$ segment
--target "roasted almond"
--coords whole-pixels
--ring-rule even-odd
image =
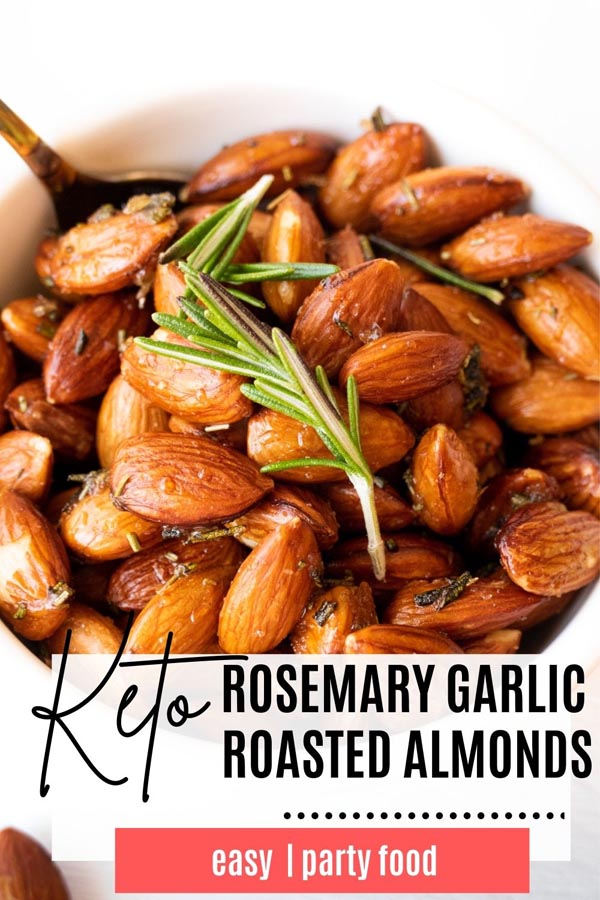
[[[53,633],[63,622],[68,612],[68,601],[73,592],[69,585],[70,569],[64,547],[55,530],[27,498],[11,491],[1,490],[0,495],[0,613],[14,631],[28,639],[43,640]]]
[[[217,425],[211,425],[203,426],[178,416],[169,416],[169,430],[175,433],[194,434],[206,437],[218,443],[236,450],[245,452],[247,440],[247,432],[248,420],[244,419],[232,424],[224,423]]]
[[[119,371],[120,361],[120,348],[128,336],[144,335],[150,321],[147,310],[140,308],[134,296],[130,295],[104,295],[77,303],[63,320],[49,346],[43,369],[43,374],[46,396],[51,403],[75,403],[103,393]]]
[[[377,616],[371,589],[365,582],[357,586],[338,586],[321,594],[311,602],[305,610],[300,620],[290,635],[290,641],[295,653],[328,654],[345,652],[344,647],[346,637],[351,633],[377,623]]]
[[[59,521],[59,532],[69,550],[79,558],[94,561],[106,561],[127,557],[140,550],[154,545],[161,540],[161,525],[146,520],[126,510],[116,507],[111,497],[108,481],[108,472],[96,472],[88,476],[78,497],[64,509]]]
[[[491,217],[471,228],[444,248],[442,256],[446,264],[464,276],[482,282],[500,281],[505,278],[516,278],[554,266],[572,257],[591,242],[592,236],[589,231],[578,226],[546,219],[529,213],[521,216],[503,216]]]
[[[495,387],[517,381],[525,377],[530,373],[531,367],[527,357],[525,339],[507,320],[488,303],[469,292],[458,288],[431,283],[417,284],[412,285],[411,290],[425,297],[438,309],[455,333],[460,335],[467,341],[478,345],[481,352],[481,367],[491,386]]]
[[[501,429],[492,417],[481,411],[477,411],[469,419],[457,432],[458,436],[472,455],[475,465],[479,468],[491,460],[501,448],[503,441],[503,437]]]
[[[116,655],[122,642],[122,633],[111,618],[102,614],[95,609],[82,603],[73,603],[65,620],[59,628],[47,641],[48,650],[53,654],[63,654],[65,645],[67,632],[71,631],[68,652],[76,654],[87,653],[107,653]]]
[[[171,653],[191,653],[202,652],[212,646],[216,639],[219,615],[226,592],[242,560],[243,551],[235,541],[226,538],[215,542],[211,553],[175,573],[149,600],[137,617],[131,630],[125,652],[151,654],[163,653],[169,632],[173,634]]]
[[[121,373],[130,385],[153,404],[171,413],[200,424],[216,424],[236,422],[250,415],[253,407],[251,402],[240,393],[240,386],[246,380],[237,375],[159,355],[131,341],[125,348],[121,361]],[[161,328],[152,335],[153,339],[188,348],[197,346],[178,336]]]
[[[12,389],[16,379],[16,369],[12,350],[0,331],[0,432],[5,428],[7,416],[4,409],[6,401]]]
[[[595,423],[600,416],[600,393],[597,383],[583,379],[554,361],[542,356],[533,357],[531,375],[521,381],[496,389],[491,395],[491,406],[496,417],[504,421],[514,430],[530,434],[553,434],[577,429]]]
[[[155,265],[159,254],[175,233],[178,225],[171,211],[173,199],[170,194],[159,194],[154,196],[140,195],[133,196],[121,212],[101,209],[85,223],[76,226],[60,237],[48,237],[40,244],[35,261],[38,275],[44,285],[58,295],[69,299],[112,292],[137,284],[141,286]]]
[[[336,375],[349,356],[362,345],[386,333],[397,330],[399,309],[404,283],[398,265],[388,260],[379,259],[366,262],[352,269],[345,270],[324,280],[304,302],[299,311],[292,332],[292,339],[311,368],[321,364],[329,375]]]
[[[520,180],[490,168],[480,167],[465,168],[455,167],[437,167],[410,174],[384,188],[376,194],[371,205],[371,211],[384,235],[397,242],[416,246],[429,244],[441,238],[461,231],[492,212],[509,208],[527,196],[528,190]]]
[[[457,430],[464,424],[466,415],[464,390],[459,376],[442,386],[410,400],[402,407],[402,415],[411,427],[420,432],[436,424],[441,423]]]
[[[70,900],[70,895],[60,872],[48,853],[38,842],[22,832],[12,828],[6,828],[0,832],[0,888],[2,900]]]
[[[522,588],[536,594],[562,594],[582,587],[597,577],[600,571],[600,522],[592,514],[582,511],[568,511],[561,503],[546,502],[527,505],[518,509],[510,516],[497,535],[495,543],[503,566],[513,581]]]
[[[591,513],[600,518],[600,463],[597,452],[577,441],[567,438],[551,438],[531,447],[527,455],[530,464],[541,469],[556,480],[559,486],[559,497],[569,509],[581,509]]]
[[[378,590],[395,590],[408,580],[418,578],[433,578],[458,574],[461,570],[462,562],[459,555],[453,548],[439,540],[406,531],[391,533],[384,533],[386,564],[386,575],[383,581],[376,580],[373,574],[372,565],[367,549],[366,537],[355,538],[338,543],[332,552],[327,571],[334,577],[344,577],[350,572],[358,582],[365,581]]]
[[[575,440],[597,451],[600,451],[600,429],[598,424],[593,424],[571,432],[564,436]]]
[[[53,449],[48,439],[32,432],[22,431],[12,431],[0,436],[0,489],[7,489],[24,495],[34,503],[41,503],[48,493],[53,471]]]
[[[355,377],[361,399],[377,403],[397,403],[417,397],[448,383],[458,374],[469,351],[468,345],[462,338],[452,335],[420,331],[387,334],[362,346],[347,359],[340,372],[340,384],[344,387],[350,375]]]
[[[273,174],[274,180],[269,191],[269,196],[275,196],[285,189],[297,186],[308,176],[322,172],[327,166],[333,155],[337,142],[330,136],[320,132],[295,129],[260,134],[229,145],[201,166],[183,193],[186,202],[212,202],[236,198],[255,183],[263,174]]]
[[[42,380],[34,379],[20,384],[7,396],[6,407],[15,428],[29,430],[49,439],[56,454],[67,459],[83,460],[90,456],[93,449],[96,426],[96,413],[86,405],[73,404],[57,405],[50,403],[46,397]]]
[[[341,530],[347,533],[364,532],[364,514],[357,493],[351,483],[345,481],[324,486],[324,491],[335,512]],[[410,525],[414,520],[414,514],[411,508],[391,485],[387,484],[383,486],[375,485],[374,490],[374,497],[377,516],[381,529],[388,531],[395,531]]]
[[[514,286],[522,296],[509,302],[508,306],[519,325],[541,352],[584,377],[600,379],[600,290],[597,283],[580,271],[570,266],[562,265],[551,271],[519,279]]]
[[[89,606],[96,608],[100,611],[108,611],[107,597],[109,582],[118,564],[118,561],[94,562],[76,562],[72,568],[71,582],[75,592],[75,600]]]
[[[241,241],[231,261],[235,263],[250,263],[259,261],[259,251],[253,235],[257,233],[262,234],[269,225],[271,220],[271,215],[256,210],[252,215],[251,222]],[[177,214],[178,230],[179,237],[213,214],[224,207],[224,203],[207,203],[187,206]]]
[[[275,462],[309,457],[320,458],[331,458],[331,454],[313,428],[272,410],[262,409],[250,418],[248,425],[248,456],[261,466]],[[415,443],[413,433],[396,413],[388,409],[379,408],[366,403],[360,403],[360,429],[362,450],[372,470],[376,471],[402,459]],[[279,480],[306,483],[340,481],[346,478],[346,474],[336,468],[321,466],[295,468],[274,473],[274,477]],[[343,416],[347,420],[347,405],[342,395],[334,390]]]
[[[220,646],[228,653],[257,653],[266,652],[277,646],[290,632],[298,622],[315,586],[315,579],[321,572],[321,561],[312,529],[298,517],[279,526],[256,547],[241,565],[227,593],[219,618],[218,637]]]
[[[413,123],[391,123],[380,130],[372,129],[340,149],[327,172],[327,180],[319,195],[319,201],[326,218],[338,229],[348,223],[362,230],[369,225],[369,207],[375,195],[385,186],[423,168],[425,162],[426,146],[425,134],[421,126]]]
[[[443,634],[417,627],[405,627],[397,625],[372,625],[348,635],[345,642],[345,653],[360,654],[434,654],[446,653],[458,654],[463,652],[459,646]]]
[[[153,284],[153,298],[155,311],[173,315],[178,315],[181,310],[177,300],[184,295],[186,288],[184,277],[176,262],[164,263],[156,267]]]
[[[490,632],[486,635],[465,642],[462,646],[465,652],[471,654],[509,654],[516,653],[519,649],[522,636],[522,631],[517,629],[499,629]]]
[[[454,640],[461,641],[482,637],[491,631],[515,625],[519,627],[532,612],[551,605],[555,598],[531,593],[515,585],[503,570],[499,569],[489,575],[471,580],[458,595],[453,590],[456,580],[442,578],[431,581],[422,580],[407,582],[396,594],[383,613],[384,622],[405,626],[415,626],[442,631]],[[445,596],[456,597],[443,605]]]
[[[253,462],[241,454],[200,436],[168,433],[151,433],[134,436],[122,442],[117,450],[111,471],[111,488],[114,500],[118,507],[155,522],[178,525],[212,524],[239,516],[262,498],[273,486],[273,481],[261,473]]]
[[[336,542],[338,537],[338,525],[335,514],[327,500],[308,489],[278,483],[269,494],[242,516],[229,522],[228,526],[234,529],[235,536],[245,546],[254,547],[279,525],[298,517],[305,521],[313,530],[318,546],[322,550],[331,548]]]
[[[358,235],[350,225],[330,236],[326,242],[325,247],[326,258],[332,264],[336,265],[341,269],[346,269],[355,267],[365,262],[365,255]]]
[[[45,298],[41,296],[12,300],[7,306],[2,309],[0,316],[2,324],[12,343],[24,354],[37,362],[43,362],[48,347],[64,314],[64,305],[58,300]]]
[[[96,446],[99,460],[102,468],[109,468],[112,464],[118,446],[127,438],[138,434],[152,432],[166,432],[169,426],[169,414],[149,401],[126,381],[123,376],[119,375],[112,382],[103,398],[98,417],[96,432]]]
[[[452,335],[454,331],[441,310],[422,293],[417,290],[421,284],[424,288],[426,283],[413,280],[404,290],[400,306],[399,321],[399,331],[419,331],[444,333]]]

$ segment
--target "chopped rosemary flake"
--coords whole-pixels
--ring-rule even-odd
[[[60,606],[74,595],[75,591],[65,581],[60,581],[48,589],[48,599],[52,602],[54,606]]]
[[[385,545],[387,550],[391,552],[394,552],[398,550],[398,545],[396,541],[392,538],[387,538],[385,541]]]
[[[18,395],[17,402],[18,408],[21,413],[25,413],[28,408],[28,403],[26,397],[23,395]]]
[[[313,618],[320,627],[324,626],[329,618],[335,611],[337,607],[337,603],[330,601],[324,601],[319,608],[314,614]]]
[[[341,319],[339,315],[339,311],[336,311],[333,315],[332,319],[333,323],[343,331],[350,337],[355,337],[351,328],[346,322]]]
[[[41,321],[36,327],[36,332],[42,336],[50,340],[55,336],[56,332],[56,327],[48,322],[46,321]]]
[[[365,261],[371,260],[375,258],[375,254],[372,246],[369,239],[366,235],[359,235],[359,241],[363,254]]]
[[[78,356],[82,355],[88,343],[89,339],[87,334],[85,330],[81,329],[77,337],[74,350],[75,354]]]
[[[126,533],[126,537],[129,544],[131,548],[134,553],[141,551],[141,545],[138,537],[136,533],[131,531]]]
[[[20,620],[26,617],[27,611],[27,604],[24,602],[20,602],[17,607],[12,617],[16,620]]]
[[[281,170],[284,181],[289,182],[293,180],[293,171],[289,165],[284,165]]]
[[[206,529],[208,530],[195,529],[189,532],[186,537],[186,543],[195,543],[209,541],[229,536],[234,537],[242,533],[245,529],[243,525],[232,526],[223,526],[222,528]]]
[[[206,433],[217,432],[227,430],[230,428],[230,424],[225,423],[223,424],[218,424],[205,426],[204,430]]]
[[[163,554],[163,555],[166,560],[172,563],[177,563],[178,561],[178,557],[176,553],[169,551]]]
[[[371,119],[372,126],[375,131],[380,132],[384,131],[387,127],[383,116],[383,111],[381,106],[377,106],[372,114]]]
[[[117,346],[120,353],[124,350],[125,344],[127,340],[127,333],[125,329],[119,329],[117,333]]]
[[[469,584],[474,580],[470,572],[466,571],[456,578],[452,579],[448,578],[445,586],[420,593],[414,596],[414,601],[417,606],[422,607],[432,605],[435,610],[439,611],[447,605],[458,598]]]
[[[198,568],[197,563],[182,564],[184,563],[175,565],[173,575],[164,583],[163,588],[168,588],[180,579],[190,574]]]
[[[129,475],[125,475],[118,484],[113,496],[117,498],[121,496],[126,485],[130,477]]]

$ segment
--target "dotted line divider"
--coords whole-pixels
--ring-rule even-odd
[[[363,814],[358,812],[348,813],[343,811],[336,814],[329,812],[322,813],[314,812],[309,814],[302,811],[295,814],[287,811],[282,814],[284,819],[289,820],[295,817],[300,820],[307,818],[316,820],[321,817],[327,820],[338,819],[343,820],[347,818],[358,820],[363,816],[368,820],[378,818],[383,820],[390,819],[400,820],[404,817],[411,821],[417,818],[425,820],[432,819],[441,820],[446,817],[451,820],[462,818],[466,820],[473,818],[482,820],[489,816],[492,820],[517,818],[524,821],[528,816],[535,820],[543,818],[550,820],[557,818],[565,820],[566,816],[565,812],[555,813],[551,811],[544,813],[536,812],[528,813],[522,812],[516,813],[508,812],[504,813],[494,812],[487,814],[480,812],[476,813],[466,812],[462,813],[452,812],[445,814],[441,812],[431,813],[425,812],[421,813],[409,812],[403,815],[400,811],[391,813],[385,812],[378,813],[370,812]]]

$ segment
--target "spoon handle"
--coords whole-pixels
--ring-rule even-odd
[[[38,135],[0,99],[0,134],[23,159],[39,180],[41,180],[49,191],[55,197],[74,182],[77,176],[76,170],[63,160],[59,155],[40,139]]]

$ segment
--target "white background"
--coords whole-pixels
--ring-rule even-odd
[[[598,189],[600,185],[600,140],[597,116],[598,44],[600,33],[600,6],[592,0],[450,0],[398,2],[333,2],[305,0],[283,2],[224,0],[207,2],[100,0],[96,2],[31,2],[4,4],[0,19],[0,95],[51,142],[56,134],[83,130],[99,116],[110,112],[116,95],[122,108],[216,83],[287,83],[371,86],[376,100],[378,84],[395,84],[410,94],[411,84],[431,81],[454,87],[496,109],[541,139]],[[3,733],[0,743],[0,764],[5,774],[15,771],[15,793],[0,796],[0,823],[36,827],[32,809],[34,786],[29,797],[22,792],[32,758],[26,722],[15,720],[20,688],[13,672],[3,669],[0,657],[0,710]],[[559,864],[533,869],[533,896],[538,900],[594,900],[600,893],[591,870],[594,863],[590,827],[581,819],[574,837],[574,857],[588,856],[578,867]],[[96,885],[76,877],[75,900],[103,900],[110,895]],[[18,172],[23,164],[0,145],[0,182]],[[576,807],[592,809],[583,789],[575,798]]]

